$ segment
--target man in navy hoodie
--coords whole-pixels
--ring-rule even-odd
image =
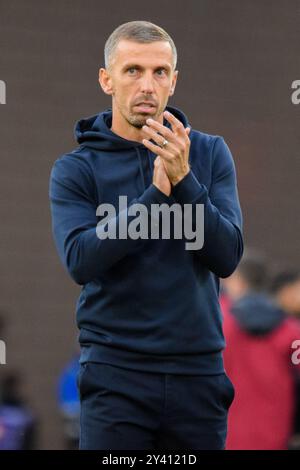
[[[234,389],[224,370],[222,352],[224,345],[219,298],[219,278],[227,277],[235,270],[243,254],[242,218],[238,195],[234,162],[229,149],[222,137],[203,133],[191,128],[184,113],[175,107],[167,106],[168,99],[174,92],[177,76],[176,65],[177,57],[174,42],[162,28],[146,21],[134,21],[118,26],[105,43],[105,68],[99,69],[99,82],[104,92],[112,97],[112,107],[94,116],[80,120],[76,125],[75,131],[79,147],[55,160],[50,179],[50,198],[54,238],[60,258],[71,276],[83,288],[77,303],[77,320],[81,353],[78,381],[81,403],[81,424],[80,449],[224,449],[227,429],[227,414],[234,397]],[[190,217],[194,228],[199,230],[196,221],[196,207],[201,204],[204,209],[204,244],[199,249],[187,250],[185,237],[106,237],[97,208],[102,204],[109,204],[118,209],[121,195],[127,197],[128,205],[117,212],[109,221],[117,230],[124,222],[128,226],[134,219],[130,211],[135,204],[141,204],[150,211],[153,205],[191,207]]]

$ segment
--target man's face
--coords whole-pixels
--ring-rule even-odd
[[[278,300],[283,309],[289,313],[298,316],[300,319],[300,280],[291,283],[285,286],[281,289],[277,295]]]
[[[169,96],[173,94],[175,87],[178,71],[173,71],[173,59],[171,45],[166,41],[160,41],[149,43],[139,43],[127,40],[121,40],[117,47],[109,70],[102,69],[102,80],[101,85],[105,93],[112,95],[114,119],[124,120],[129,124],[137,128],[141,128],[146,123],[146,119],[150,117],[154,119],[158,118],[164,110],[167,104]]]
[[[228,295],[232,301],[236,301],[247,293],[249,287],[244,279],[242,275],[240,275],[238,268],[232,275],[225,279],[222,279],[222,283],[226,290]]]

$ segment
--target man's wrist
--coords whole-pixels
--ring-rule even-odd
[[[207,188],[202,184],[198,181],[195,175],[191,169],[180,182],[176,186],[172,186],[172,195],[175,199],[175,200],[181,204],[187,204],[192,202],[196,200],[199,202],[205,202],[207,195]]]
[[[182,175],[180,176],[175,179],[173,179],[171,183],[173,187],[174,187],[187,176],[190,171],[190,168],[188,168],[186,172]]]

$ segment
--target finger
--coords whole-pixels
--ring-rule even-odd
[[[179,134],[180,136],[185,137],[186,135],[185,129],[181,121],[178,120],[173,114],[168,111],[164,111],[163,115],[171,125],[172,129],[175,134]]]
[[[151,128],[158,132],[169,141],[173,141],[175,144],[176,140],[176,137],[174,133],[170,129],[163,125],[153,119],[150,118],[146,120],[147,125]]]
[[[160,156],[164,159],[168,161],[172,161],[173,159],[172,155],[171,155],[165,150],[159,146],[156,145],[152,143],[148,140],[147,139],[143,139],[142,143],[150,150],[155,154]]]
[[[148,126],[145,126],[145,124],[142,128],[143,130],[149,137],[150,138],[160,146],[162,146],[165,139],[164,137],[159,134],[153,129]],[[168,142],[168,150],[176,150],[177,147],[174,145],[169,141]]]

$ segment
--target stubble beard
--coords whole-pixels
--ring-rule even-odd
[[[157,118],[162,112],[164,108],[157,108],[156,112],[155,114],[145,113],[135,113],[137,112],[130,111],[128,115],[123,114],[128,123],[134,127],[138,129],[140,129],[146,124],[146,120],[149,118],[156,120]]]

